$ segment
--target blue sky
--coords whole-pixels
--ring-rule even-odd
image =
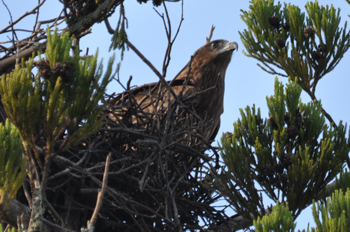
[[[249,10],[249,0],[234,1],[230,0],[184,0],[184,20],[171,54],[171,60],[167,74],[167,80],[171,80],[183,67],[189,60],[194,51],[205,44],[205,39],[208,35],[212,24],[216,27],[214,32],[213,39],[224,39],[237,42],[239,46],[239,51],[234,53],[226,74],[225,106],[220,129],[217,140],[221,137],[222,132],[233,131],[233,122],[240,118],[239,109],[254,105],[261,108],[262,116],[268,117],[268,111],[265,97],[272,95],[275,76],[266,73],[257,66],[257,60],[244,56],[242,52],[244,48],[238,32],[244,30],[246,26],[240,17],[240,9]],[[129,0],[124,3],[129,27],[127,31],[129,39],[157,69],[161,71],[167,42],[162,20],[154,10],[151,3],[141,5],[134,0]],[[340,119],[348,123],[350,116],[350,111],[348,106],[350,81],[349,72],[350,57],[348,52],[336,68],[319,82],[316,92],[317,98],[321,99],[324,108],[333,118],[338,123]],[[140,85],[146,83],[159,81],[157,77],[131,50],[126,51],[121,65],[120,78],[123,83],[127,82],[131,74],[133,77],[132,85]],[[112,54],[109,50],[111,36],[107,34],[104,23],[95,25],[92,29],[92,33],[81,40],[81,48],[84,52],[89,46],[89,53],[93,54],[98,46],[99,49],[99,57],[104,59],[105,63]],[[14,20],[25,12],[34,7],[38,1],[5,0],[12,14]],[[321,5],[333,4],[335,8],[341,8],[342,25],[349,19],[350,7],[345,0],[319,0]],[[54,17],[61,11],[61,4],[53,0],[49,0],[41,11],[41,19],[49,19]],[[181,16],[181,3],[166,3],[171,17],[173,36],[176,32]],[[313,222],[310,210],[305,210],[297,220],[297,229],[307,228],[307,222]],[[1,15],[0,28],[5,27],[10,19],[4,6],[0,3],[0,11]],[[32,28],[34,17],[30,17],[15,28]],[[119,93],[123,89],[115,82],[109,85],[108,93]],[[295,0],[287,2],[299,6],[303,11],[306,0]],[[116,26],[118,19],[117,14],[109,20],[113,28]],[[309,102],[310,98],[306,94],[302,94],[302,102]],[[156,9],[161,13],[165,12],[163,6]],[[119,51],[116,51],[117,61],[120,61]],[[287,78],[279,77],[279,80],[285,82]],[[7,40],[1,34],[0,41]],[[20,33],[20,36],[29,35]]]

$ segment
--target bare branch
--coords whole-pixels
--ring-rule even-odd
[[[105,168],[101,189],[98,194],[97,199],[96,205],[93,213],[89,222],[88,223],[86,232],[87,231],[93,232],[94,230],[94,229],[100,209],[102,206],[104,195],[105,194],[108,177],[109,166],[111,157],[111,153],[110,152],[106,159]]]
[[[39,16],[40,8],[38,8],[36,13],[36,17],[32,32],[33,33],[35,33],[36,27],[38,22]],[[40,0],[38,0],[38,5],[40,5]]]
[[[206,44],[210,43],[211,40],[213,35],[213,32],[215,28],[212,24],[209,35],[209,37],[206,37]]]
[[[43,0],[43,2],[42,2],[30,11],[27,12],[21,16],[15,21],[0,31],[0,34],[4,33],[8,29],[12,27],[19,22],[25,17],[31,14],[35,14],[36,10],[40,8],[46,1],[47,0]]]

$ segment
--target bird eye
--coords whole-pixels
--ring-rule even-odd
[[[217,48],[219,44],[218,42],[212,42],[211,46],[214,48]]]

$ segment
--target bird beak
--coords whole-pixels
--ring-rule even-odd
[[[235,42],[229,42],[229,50],[234,50],[238,51],[238,44]]]
[[[221,49],[219,50],[221,50],[220,53],[225,53],[230,51],[231,52],[235,50],[238,50],[238,44],[236,42],[232,42],[226,41],[223,45]]]

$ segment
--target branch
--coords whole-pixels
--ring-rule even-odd
[[[127,46],[131,48],[141,59],[141,60],[145,62],[158,77],[160,80],[160,81],[167,89],[173,96],[176,101],[182,106],[184,106],[182,102],[175,93],[173,89],[170,86],[165,79],[160,73],[146,57],[144,57],[142,53],[128,40],[126,40]],[[104,20],[108,31],[110,34],[114,34],[114,30],[111,27],[107,19]]]
[[[215,28],[212,24],[209,35],[209,37],[206,37],[206,44],[210,43],[211,40],[213,35],[213,32]]]
[[[42,51],[42,50],[45,46],[46,49],[46,42],[38,44],[33,45],[31,48],[30,48],[24,51],[18,53],[18,58],[21,59],[27,59],[30,57],[32,57],[33,52]],[[12,56],[4,60],[0,61],[0,74],[1,74],[7,71],[15,66],[17,57],[15,55]]]
[[[79,34],[83,32],[87,29],[94,25],[97,22],[101,22],[106,19],[108,14],[112,9],[116,7],[122,2],[124,1],[120,0],[107,0],[103,2],[103,3],[98,5],[97,9],[88,15],[79,18],[74,24],[69,26],[66,30],[67,32],[68,30],[70,34]]]
[[[97,219],[97,217],[102,206],[104,194],[105,194],[108,177],[109,166],[111,157],[111,153],[109,153],[106,159],[105,168],[101,189],[99,193],[98,193],[96,205],[93,213],[91,217],[90,221],[88,221],[87,230],[85,231],[93,232]]]
[[[129,47],[137,54],[146,65],[150,67],[153,72],[157,75],[160,80],[164,80],[165,83],[166,81],[165,82],[164,78],[160,73],[146,57],[144,57],[142,53],[128,40],[126,42],[128,46]]]
[[[183,20],[184,20],[183,15],[183,2],[182,0],[181,17],[180,22],[176,33],[173,39],[171,39],[171,30],[172,32],[170,17],[165,3],[163,0],[164,11],[165,9],[165,13],[167,20],[167,24],[164,17],[164,14],[160,14],[155,8],[153,8],[156,12],[162,19],[164,26],[167,38],[168,43],[164,58],[163,63],[163,77],[167,76],[166,75],[167,69],[169,65],[171,58],[170,56],[172,47],[179,33]]]
[[[20,21],[25,17],[31,14],[35,14],[37,9],[41,7],[46,1],[46,0],[43,1],[43,2],[39,4],[34,8],[31,11],[27,12],[18,18],[17,20],[10,24],[6,27],[0,31],[0,35],[1,34],[7,31],[7,29],[11,28],[12,27]]]

